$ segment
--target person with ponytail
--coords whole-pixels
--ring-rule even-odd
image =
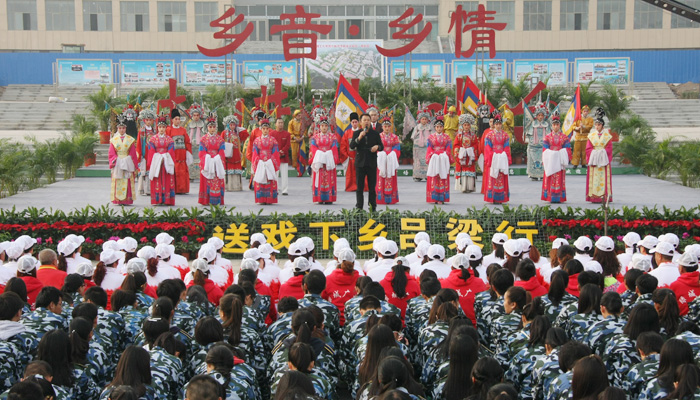
[[[230,274],[223,265],[217,265],[217,258],[219,254],[213,244],[206,243],[199,249],[197,259],[204,261],[207,265],[208,269],[206,279],[209,279],[215,286],[219,288],[222,293],[233,281],[233,274]],[[183,280],[187,287],[191,287],[196,271],[191,263],[189,269],[191,270],[184,276]],[[201,286],[203,286],[202,283],[194,283]],[[207,294],[211,291],[207,290]],[[205,281],[200,279],[200,282]]]
[[[413,346],[416,344],[420,328],[422,327],[430,312],[433,302],[433,297],[442,289],[441,284],[434,271],[426,270],[419,276],[420,296],[415,297],[407,302],[407,307],[405,317],[405,333],[409,343]],[[415,356],[415,352],[412,352],[409,357]]]
[[[431,311],[428,323],[420,330],[416,349],[418,353],[418,364],[422,366],[422,372],[421,376],[430,376],[435,373],[442,360],[439,354],[440,346],[446,338],[449,331],[450,321],[459,314],[459,296],[455,290],[451,289],[441,289],[436,296]]]
[[[133,343],[135,338],[139,332],[144,319],[148,317],[147,309],[143,308],[139,308],[137,298],[134,292],[120,289],[118,289],[112,294],[111,301],[112,311],[120,314],[124,321],[125,329],[128,335],[126,342],[129,344]]]
[[[665,399],[691,400],[700,398],[700,370],[696,364],[683,364],[676,368],[674,376],[674,389]]]
[[[631,367],[624,380],[620,386],[626,391],[631,399],[637,399],[642,390],[646,387],[647,383],[655,376],[658,371],[660,353],[665,340],[658,333],[652,332],[645,332],[640,334],[637,340],[636,347],[642,361]]]
[[[213,305],[218,306],[223,293],[219,286],[218,286],[209,278],[210,272],[210,265],[205,259],[198,258],[192,262],[191,269],[193,279],[189,282],[188,287],[195,285],[198,285],[203,287],[207,293],[207,298]]]
[[[674,292],[666,288],[655,289],[652,295],[653,304],[659,316],[660,330],[661,337],[671,337],[676,334],[676,331],[681,321],[680,313]]]
[[[394,264],[391,269],[380,282],[385,291],[389,303],[399,308],[401,312],[400,317],[404,321],[408,301],[420,294],[420,288],[414,277],[410,275],[410,265],[408,261],[405,257],[398,257],[394,260]]]
[[[416,400],[424,398],[417,394],[415,390],[410,390],[411,383],[411,379],[409,371],[404,361],[397,356],[391,356],[384,357],[376,368],[376,380],[369,385],[367,390],[361,394],[368,397],[360,397],[360,400],[375,399],[407,399]]]
[[[660,354],[658,370],[653,379],[649,381],[639,395],[639,400],[647,400],[667,398],[668,394],[674,391],[675,373],[677,368],[685,364],[695,365],[694,354],[691,346],[686,341],[677,339],[669,339],[663,344]]]
[[[503,246],[506,258],[505,262],[503,263],[503,267],[511,272],[515,277],[516,269],[518,264],[522,258],[522,251],[521,246],[517,239],[510,239],[505,242]]]
[[[52,384],[59,386],[67,390],[70,394],[70,398],[82,400],[88,400],[97,398],[100,392],[97,385],[94,380],[81,369],[74,365],[72,358],[72,349],[71,340],[68,334],[62,330],[54,330],[45,334],[42,338],[37,349],[36,360],[44,361],[49,364],[53,372]]]
[[[136,397],[140,400],[156,400],[156,394],[152,385],[153,381],[151,373],[150,362],[150,354],[140,346],[130,345],[125,350],[120,356],[112,382],[105,387],[100,396],[100,400],[110,400],[115,399],[118,394],[117,389],[128,387],[134,391]]]
[[[234,294],[226,294],[220,299],[219,312],[219,316],[222,321],[223,333],[225,339],[235,348],[241,351],[245,360],[255,369],[258,380],[265,376],[266,360],[266,353],[264,349],[262,340],[257,332],[252,328],[243,324],[243,311],[244,307],[243,302],[239,296]]]
[[[558,257],[558,249],[563,245],[568,245],[568,240],[561,238],[557,238],[552,242],[552,246],[549,252],[549,261],[547,262],[545,260],[539,270],[539,271],[545,283],[551,283],[551,276],[553,272],[562,268],[562,264]]]
[[[134,238],[127,236],[117,241],[117,245],[119,246],[120,251],[124,252],[123,262],[122,265],[126,265],[128,262],[130,260],[137,257],[137,253],[138,243]]]
[[[621,267],[615,251],[615,244],[612,238],[608,236],[601,236],[595,243],[595,248],[592,261],[585,268],[588,270],[600,271],[604,277],[604,292],[616,291],[621,284],[622,278],[620,274]]]
[[[489,254],[484,256],[483,260],[483,264],[487,266],[492,264],[497,263],[501,265],[506,261],[506,258],[503,246],[508,239],[507,235],[503,233],[495,233],[492,238],[491,244],[492,246],[492,252]]]
[[[536,298],[522,308],[521,329],[517,330],[511,337],[507,339],[506,344],[500,351],[496,353],[494,357],[500,362],[502,366],[506,369],[513,358],[520,350],[526,347],[530,341],[532,336],[531,329],[531,325],[536,318],[540,316],[544,316],[544,304],[540,298]],[[544,329],[540,325],[540,330],[545,329],[540,333],[544,335],[551,325],[551,323]]]
[[[182,276],[179,270],[170,264],[170,262],[174,254],[175,250],[174,246],[170,244],[158,244],[154,250],[154,254],[149,254],[149,258],[146,258],[147,262],[147,271],[146,275],[147,279],[147,284],[155,290],[162,281],[169,279],[182,279]]]
[[[522,325],[522,316],[524,307],[531,301],[530,294],[524,289],[520,287],[514,286],[507,290],[504,296],[504,313],[493,320],[489,330],[495,334],[492,335],[493,349],[496,355],[507,351],[509,341],[515,334]]]
[[[82,302],[84,293],[86,289],[85,281],[83,279],[79,274],[68,274],[61,289],[63,296],[63,311],[62,315],[66,317],[70,315],[74,306]]]
[[[577,361],[573,368],[573,372],[571,382],[571,399],[576,400],[596,399],[609,385],[608,378],[605,372],[604,364],[598,355],[592,354]]]
[[[622,302],[619,294],[615,292],[606,292],[600,299],[600,313],[603,319],[590,326],[584,334],[582,341],[588,345],[594,353],[602,356],[607,342],[614,336],[622,333],[626,322],[621,316],[623,309]]]
[[[549,387],[550,383],[560,375],[561,371],[559,363],[559,351],[560,347],[567,343],[569,340],[562,328],[551,327],[547,332],[545,336],[544,343],[545,351],[546,355],[537,359],[532,366],[531,377],[532,396],[535,400],[543,398],[547,387]]]
[[[547,295],[541,296],[545,309],[545,314],[552,324],[555,322],[562,309],[573,303],[577,303],[577,298],[566,291],[569,281],[569,277],[567,272],[561,269],[557,269],[550,275],[550,285]]]
[[[96,266],[93,275],[93,280],[97,286],[102,287],[107,294],[108,298],[108,304],[106,308],[110,309],[110,299],[113,292],[119,288],[120,288],[124,279],[124,275],[117,270],[120,259],[120,255],[112,250],[108,249],[102,251],[100,255],[100,260]]]
[[[479,247],[475,245],[470,245],[465,248],[464,254],[457,254],[452,259],[451,271],[448,277],[440,281],[442,288],[451,289],[455,290],[459,296],[459,303],[466,316],[471,320],[475,327],[477,323],[474,306],[475,302],[475,296],[479,293],[487,290],[487,286],[481,279],[476,267],[480,265],[482,257],[481,251]]]
[[[58,263],[58,269],[65,272],[69,273],[75,273],[75,269],[77,260],[76,257],[79,255],[78,250],[80,246],[77,242],[71,240],[65,239],[58,243],[57,249]],[[69,269],[69,263],[70,265],[70,272]]]
[[[99,346],[93,347],[90,344],[93,334],[93,322],[81,317],[77,317],[71,321],[69,329],[69,336],[72,350],[71,357],[75,367],[84,371],[99,387],[103,387],[107,383],[105,379],[111,373],[112,363],[108,360],[107,355]]]
[[[287,371],[298,371],[307,375],[312,381],[316,393],[320,398],[335,400],[337,396],[335,389],[331,384],[327,377],[317,368],[315,368],[315,354],[310,345],[303,343],[294,343],[289,350],[289,360],[286,366],[277,370],[271,379],[271,392],[275,393],[282,377]]]
[[[221,344],[212,347],[206,354],[206,375],[210,376],[216,380],[226,392],[225,399],[236,398],[243,400],[256,400],[256,392],[255,388],[248,380],[246,376],[239,376],[237,372],[234,368],[237,363],[241,363],[244,361],[237,358],[228,346]],[[188,384],[183,389],[183,393],[187,393]]]
[[[519,262],[516,268],[516,275],[519,280],[515,280],[515,286],[522,287],[529,292],[532,298],[543,296],[548,293],[546,288],[542,285],[538,279],[536,266],[532,259],[526,258]]]
[[[617,255],[618,262],[621,265],[622,273],[626,273],[629,269],[628,267],[632,260],[633,255],[638,252],[637,243],[641,241],[641,237],[638,233],[634,232],[627,232],[622,239],[625,246],[625,251],[622,253]]]
[[[602,295],[602,291],[598,285],[593,283],[589,283],[582,286],[579,298],[577,312],[568,316],[564,328],[571,340],[582,341],[590,329],[592,325],[603,320],[601,313],[600,303]]]
[[[121,287],[122,290],[130,291],[134,293],[137,299],[137,308],[146,308],[150,307],[157,296],[156,291],[151,287],[147,285],[147,279],[145,273],[147,270],[147,263],[144,259],[136,257],[138,258],[133,258],[127,263],[126,268],[127,275],[125,277]]]
[[[491,324],[496,317],[505,313],[503,306],[504,296],[507,290],[514,285],[514,275],[497,264],[493,264],[487,268],[489,275],[489,283],[490,287],[488,291],[482,292],[476,295],[474,308],[477,321],[477,330],[481,344],[488,346],[491,351],[495,351],[495,347],[492,338]]]
[[[544,315],[537,315],[529,324],[529,336],[523,347],[508,360],[508,368],[504,379],[512,383],[519,392],[530,394],[533,388],[532,372],[537,361],[543,358],[547,355],[547,350],[545,346],[547,335],[551,327],[549,320]],[[523,319],[524,319],[529,310],[524,310]],[[531,304],[536,303],[536,299]]]
[[[461,334],[450,337],[447,367],[447,375],[437,380],[434,384],[434,388],[432,392],[433,399],[457,400],[462,400],[466,394],[470,392],[473,382],[469,379],[464,378],[471,376],[472,370],[478,359],[478,344],[469,334]]]
[[[354,251],[349,248],[342,248],[337,253],[336,257],[339,265],[331,274],[327,276],[325,288],[321,294],[322,298],[330,302],[338,308],[339,314],[339,322],[341,327],[345,325],[345,303],[351,299],[355,293],[355,286],[360,274],[355,267],[356,261],[356,257]]]
[[[353,386],[352,394],[355,395],[358,390],[364,385],[371,381],[377,372],[380,354],[382,350],[387,347],[398,347],[394,334],[390,327],[386,325],[375,325],[368,333],[367,347],[364,356],[359,366],[357,377]]]
[[[483,400],[487,399],[487,394],[490,388],[503,381],[504,371],[498,362],[494,358],[486,357],[478,360],[473,366],[471,375],[472,387],[470,392],[464,394],[466,399],[471,400]]]

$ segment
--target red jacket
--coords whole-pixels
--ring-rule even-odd
[[[67,275],[67,273],[58,269],[58,268],[52,265],[43,265],[38,268],[37,273],[37,278],[46,286],[52,286],[61,289],[64,283],[65,278]]]
[[[476,327],[476,320],[474,308],[475,294],[488,290],[488,288],[481,278],[477,278],[472,274],[466,281],[461,278],[462,273],[461,269],[453,269],[448,277],[440,281],[443,289],[447,288],[456,290],[459,296],[460,305],[465,314],[472,322]]]
[[[578,286],[578,275],[580,274],[574,274],[570,276],[569,277],[569,282],[566,291],[570,294],[578,298],[580,294],[580,290]]]
[[[90,279],[86,278],[85,277],[84,282],[86,286],[86,290],[92,287],[96,286],[96,284]]]
[[[218,306],[221,298],[223,295],[223,291],[210,279],[205,279],[203,287],[207,294],[208,299],[213,305]],[[187,286],[188,288],[194,285],[194,280],[191,280]]]
[[[530,292],[532,298],[538,297],[548,294],[547,289],[541,285],[536,276],[531,278],[527,281],[516,281],[515,286],[521,287]]]
[[[405,316],[408,300],[420,295],[420,288],[414,277],[407,273],[407,281],[405,289],[405,295],[402,299],[396,295],[392,286],[392,281],[394,277],[393,271],[391,271],[386,274],[384,278],[380,283],[384,290],[389,303],[397,307],[401,310],[401,316],[402,322],[405,318]]]
[[[302,282],[305,275],[297,275],[299,276],[294,276],[288,280],[280,286],[279,295],[280,299],[284,297],[291,296],[298,300],[304,297],[304,293],[302,287]]]
[[[143,290],[144,294],[145,294],[153,298],[157,298],[158,297],[155,289],[151,286],[145,285]]]
[[[676,295],[680,311],[680,315],[686,315],[689,310],[688,304],[700,294],[700,271],[693,271],[695,272],[682,273],[678,279],[670,285],[670,288]]]
[[[27,290],[27,302],[33,307],[36,301],[36,298],[41,289],[44,287],[44,284],[35,277],[27,276],[20,277],[25,283]]]
[[[335,269],[327,278],[326,283],[326,287],[321,294],[322,299],[329,301],[337,307],[339,311],[339,315],[340,325],[343,326],[345,321],[344,316],[344,310],[345,302],[347,301],[355,295],[355,284],[359,276],[359,272],[355,270],[348,274],[341,269]]]

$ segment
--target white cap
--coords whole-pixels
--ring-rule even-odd
[[[224,241],[221,239],[217,237],[212,237],[208,239],[207,244],[210,244],[214,246],[214,247],[217,251],[223,248],[224,244]]]
[[[268,243],[264,234],[257,232],[259,233],[253,233],[250,237],[250,245],[251,245],[256,242],[257,242],[260,244]]]
[[[595,242],[595,247],[602,251],[611,252],[615,250],[615,246],[614,242],[612,238],[608,236],[602,236]]]
[[[152,258],[156,258],[157,257],[156,252],[154,247],[150,246],[145,246],[140,249],[139,249],[137,253],[137,257],[142,258],[140,259],[148,260]]]
[[[338,256],[341,250],[345,249],[350,248],[349,243],[346,238],[339,238],[334,242],[333,249],[333,253],[334,257],[338,258]]]
[[[651,259],[647,256],[640,253],[636,253],[632,255],[631,264],[632,268],[647,272],[651,270],[652,266]]]
[[[469,245],[465,250],[464,255],[466,255],[470,261],[473,260],[479,260],[483,258],[483,255],[480,247],[476,245]]]
[[[69,255],[73,253],[79,246],[76,242],[69,240],[64,239],[64,240],[59,243],[57,247],[57,251],[58,255],[68,256]]]
[[[505,244],[506,241],[509,240],[507,235],[503,233],[495,233],[492,238],[492,243],[501,244]]]
[[[171,244],[174,240],[174,238],[166,232],[160,232],[156,237],[156,243],[157,245],[162,244]]]
[[[138,257],[134,257],[127,262],[126,269],[126,274],[132,274],[136,272],[140,272],[145,273],[147,269],[147,261],[143,259]]]
[[[251,248],[247,250],[243,253],[243,258],[249,258],[257,261],[258,260],[263,257],[263,256],[260,250],[256,248]]]
[[[431,246],[430,242],[425,241],[424,242],[420,242],[416,247],[415,254],[421,259],[427,255],[428,255],[428,251]]]
[[[427,255],[429,259],[436,259],[436,256],[439,260],[443,260],[445,257],[445,250],[443,246],[439,244],[432,244],[428,249]]]
[[[14,240],[20,243],[23,245],[23,251],[28,249],[37,243],[36,239],[27,235],[23,235]]]
[[[700,259],[700,244],[696,243],[694,244],[692,244],[685,247],[684,252],[690,252]]]
[[[397,245],[395,241],[391,240],[385,240],[385,241],[381,243],[379,247],[380,249],[379,253],[383,256],[392,256],[396,254],[398,254],[399,250]]]
[[[690,267],[697,267],[698,265],[698,259],[693,252],[685,252],[680,258],[678,262],[679,266]]]
[[[279,253],[279,251],[275,249],[274,248],[271,244],[267,243],[265,243],[258,248],[264,257],[269,259],[272,253]]]
[[[132,253],[136,251],[138,246],[138,243],[134,238],[130,237],[126,237],[116,242],[119,246],[120,250],[130,253]]]
[[[301,249],[307,253],[312,252],[315,248],[315,246],[313,240],[309,237],[300,237],[297,241],[300,246]]]
[[[410,263],[406,257],[400,256],[394,260],[394,264],[392,265],[400,265],[405,267],[408,268],[410,267]]]
[[[30,255],[26,255],[19,258],[17,262],[17,271],[22,273],[27,274],[34,270],[38,267],[39,263],[37,259]]]
[[[6,241],[2,241],[4,242],[0,242],[0,253],[5,252],[10,246],[12,242]]]
[[[380,244],[387,240],[386,238],[382,236],[377,236],[373,241],[372,249],[376,252],[380,252],[381,251],[381,247]]]
[[[72,241],[76,243],[80,246],[81,245],[85,242],[85,240],[84,236],[80,235],[70,234],[63,239]]]
[[[589,251],[593,248],[593,244],[591,240],[591,239],[586,236],[579,236],[574,243],[574,247],[579,250],[582,251]]]
[[[337,257],[339,262],[347,261],[354,262],[356,257],[354,252],[352,249],[348,248],[344,248],[339,250]]]
[[[457,234],[457,235],[454,242],[456,244],[461,240],[464,238],[469,238],[471,241],[471,237],[468,233],[462,232],[461,232]]]
[[[253,259],[247,258],[242,258],[240,266],[241,270],[244,269],[249,269],[255,271],[259,270],[259,265],[258,261]]]
[[[110,249],[104,249],[100,254],[100,261],[104,263],[106,265],[110,265],[117,261],[121,258],[119,253],[116,252]]]
[[[104,250],[111,249],[109,250],[117,251],[121,251],[121,249],[117,241],[113,240],[108,240],[103,243],[102,248]]]
[[[626,233],[622,240],[625,244],[628,247],[632,247],[636,244],[641,240],[641,238],[639,234],[635,232],[629,232],[627,233]]]
[[[92,262],[88,261],[86,262],[82,262],[77,265],[76,269],[76,273],[84,277],[90,277],[94,274],[95,266],[93,266]]]
[[[649,250],[653,249],[659,242],[659,240],[655,237],[651,235],[647,235],[639,242],[637,244],[638,248],[640,246],[645,248]]]
[[[552,249],[558,249],[563,245],[567,245],[570,243],[565,239],[561,238],[557,238],[553,241],[552,245]]]
[[[469,257],[465,254],[460,253],[455,255],[452,259],[451,267],[458,269],[467,268],[470,266],[469,261]]]
[[[673,233],[667,233],[663,235],[662,234],[663,238],[660,237],[659,240],[662,241],[672,244],[674,247],[674,249],[677,248],[680,243],[677,235]]]
[[[205,273],[209,273],[210,267],[207,260],[201,258],[197,258],[192,262],[191,267],[190,269],[194,272],[195,270],[199,270]]]
[[[521,245],[520,244],[517,239],[508,239],[503,245],[505,253],[511,256],[512,257],[517,257],[521,255],[522,251]]]
[[[23,254],[24,250],[24,244],[21,242],[14,241],[16,242],[11,242],[9,246],[6,248],[5,252],[8,258],[13,260],[17,260]]]
[[[175,250],[173,245],[169,244],[158,244],[155,249],[156,257],[162,260],[167,259],[173,255]]]
[[[468,246],[473,245],[473,242],[470,237],[461,237],[463,238],[458,238],[456,242],[457,246],[458,251],[462,251],[468,247]]]
[[[519,244],[521,247],[521,252],[524,253],[529,252],[529,251],[532,246],[532,244],[529,239],[525,238],[518,238],[517,240]]]
[[[289,246],[288,251],[288,255],[299,256],[300,256],[306,253],[304,251],[301,247],[296,241]]]
[[[423,231],[416,233],[413,240],[416,245],[418,245],[420,242],[425,241],[430,242],[430,237],[428,233]]]
[[[206,260],[208,262],[210,262],[216,259],[217,253],[215,247],[210,244],[206,243],[201,246],[199,251],[198,252],[198,258]]]
[[[293,263],[293,269],[295,273],[309,271],[310,269],[310,262],[305,257],[301,256],[295,259]]]
[[[650,250],[650,253],[659,253],[663,255],[669,256],[673,256],[674,254],[674,247],[671,243],[663,241],[660,241],[656,246],[654,249]]]

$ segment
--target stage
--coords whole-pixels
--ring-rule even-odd
[[[96,207],[107,205],[118,208],[110,202],[110,179],[102,177],[85,177],[62,181],[0,200],[0,208],[13,208],[22,209],[33,207],[67,211],[84,208],[89,205]],[[694,189],[670,182],[639,175],[613,175],[613,208],[632,207],[667,207],[672,210],[697,206],[700,202],[700,189]],[[312,202],[310,177],[289,177],[289,196],[280,195],[278,204],[263,206],[254,204],[254,194],[246,188],[241,192],[227,192],[225,196],[225,207],[235,207],[235,212],[269,215],[275,213],[297,214],[309,212],[338,211],[355,207],[355,192],[344,192],[344,177],[338,177],[338,199],[333,205],[319,205]],[[417,212],[431,210],[435,205],[426,202],[426,182],[414,182],[411,177],[398,177],[399,203],[389,206],[378,206],[379,211],[387,208],[396,210]],[[527,176],[510,176],[510,206],[542,206],[550,204],[540,200],[542,181],[531,181]],[[481,193],[459,193],[454,190],[454,178],[451,178],[451,201],[438,207],[445,211],[463,212],[470,207],[498,209],[502,206],[485,203]],[[555,207],[599,208],[601,204],[593,204],[585,201],[585,171],[583,175],[567,175],[567,203],[551,205]],[[175,207],[203,207],[198,204],[199,181],[190,183],[190,193],[186,195],[177,195]],[[150,206],[150,196],[138,196],[133,205],[124,207],[140,210]],[[155,206],[156,211],[171,208],[164,206]],[[482,185],[480,176],[476,187]],[[365,210],[367,205],[365,193]]]

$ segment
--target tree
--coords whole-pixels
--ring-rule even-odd
[[[611,122],[629,111],[629,107],[632,100],[625,95],[624,91],[613,85],[608,83],[603,86],[600,98],[600,102],[605,112],[607,117]]]

